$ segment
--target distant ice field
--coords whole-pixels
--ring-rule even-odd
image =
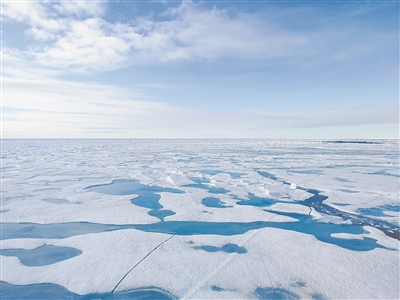
[[[399,299],[399,241],[400,237],[399,218],[399,142],[392,140],[305,141],[301,140],[2,140],[1,246],[0,250],[2,277],[0,292],[1,299],[175,299]]]

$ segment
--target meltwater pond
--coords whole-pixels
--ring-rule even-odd
[[[160,299],[176,299],[178,298],[164,290],[154,287],[141,288],[115,292],[80,295],[72,292],[60,285],[48,283],[44,283],[24,285],[14,285],[0,280],[0,297],[2,300],[15,299],[71,299],[79,300],[100,299]]]
[[[211,197],[207,197],[202,200],[202,204],[208,207],[215,208],[224,208],[231,207],[233,206],[228,206],[218,198]]]
[[[300,297],[296,294],[287,290],[280,288],[262,288],[260,287],[255,290],[255,294],[257,295],[259,299],[263,299],[284,300],[293,300],[300,299]]]
[[[100,193],[110,195],[131,195],[135,194],[140,195],[136,198],[131,199],[131,202],[135,205],[142,207],[152,209],[148,214],[152,216],[156,217],[163,221],[165,217],[176,214],[174,211],[168,210],[162,210],[163,206],[159,202],[161,196],[157,194],[161,192],[176,193],[182,194],[184,192],[178,189],[166,188],[155,186],[150,186],[139,183],[139,180],[127,180],[122,179],[118,180],[115,180],[108,184],[95,185],[87,187],[86,189]]]
[[[125,179],[114,180],[108,184],[103,184],[93,185],[86,188],[86,189],[104,194],[113,195],[126,195],[139,194],[137,195],[160,193],[160,192],[179,193],[184,193],[182,190],[146,185],[139,183],[139,180]]]
[[[176,213],[169,210],[162,210],[163,206],[159,202],[161,197],[158,192],[185,193],[181,190],[140,184],[138,180],[115,180],[108,184],[96,185],[87,187],[86,189],[109,195],[127,195],[136,194],[140,196],[131,200],[133,204],[150,209],[149,214],[160,219],[160,223],[115,225],[78,222],[54,224],[36,224],[32,223],[10,224],[3,224],[4,233],[1,239],[18,238],[62,238],[89,233],[128,229],[132,228],[147,232],[155,232],[176,235],[233,235],[242,234],[248,231],[268,227],[299,232],[315,236],[320,241],[356,251],[369,251],[376,248],[384,248],[375,239],[364,237],[360,239],[344,239],[331,236],[335,233],[343,233],[360,234],[365,233],[363,225],[369,225],[380,229],[389,235],[392,231],[397,233],[399,228],[384,221],[371,219],[364,216],[358,216],[344,212],[323,203],[327,198],[319,190],[297,187],[313,195],[304,200],[291,201],[295,204],[299,204],[312,208],[321,213],[339,217],[352,222],[348,224],[329,224],[319,222],[308,215],[293,213],[287,213],[265,209],[265,211],[279,215],[284,215],[296,219],[296,222],[267,222],[263,221],[249,222],[208,222],[186,221],[164,221],[165,217]],[[258,207],[268,207],[278,203],[289,203],[282,200],[258,197],[249,192],[249,199],[245,200],[236,198],[238,200],[237,205],[246,205]],[[227,207],[217,198],[209,197],[203,199],[203,204],[210,207],[223,208]],[[215,188],[206,184],[204,178],[196,178],[197,184],[185,186],[208,189],[210,193],[216,193]],[[266,172],[260,172],[260,174],[274,180],[281,180],[274,175]],[[226,191],[217,191],[222,193]]]
[[[23,238],[37,238],[60,239],[82,234],[103,232],[127,229],[135,229],[146,232],[153,232],[166,234],[187,236],[194,235],[216,235],[229,236],[243,234],[249,231],[268,227],[303,233],[314,236],[319,240],[323,242],[336,245],[346,249],[358,251],[368,251],[378,248],[387,248],[378,244],[376,240],[372,238],[354,239],[344,239],[331,236],[334,234],[341,233],[360,234],[367,233],[362,225],[321,223],[307,215],[274,211],[268,211],[281,215],[289,216],[298,220],[293,222],[270,222],[266,221],[246,222],[208,222],[186,221],[168,221],[149,224],[136,224],[116,225],[100,224],[83,222],[65,223],[46,224],[24,223],[3,223],[3,232],[2,239]]]
[[[197,246],[193,247],[193,249],[206,251],[207,252],[216,252],[220,251],[228,253],[233,253],[242,254],[247,253],[247,249],[244,247],[239,246],[235,244],[226,244],[221,247],[210,246],[204,245],[206,246]]]
[[[44,245],[35,249],[4,249],[0,250],[0,255],[7,256],[17,256],[21,263],[27,266],[42,266],[56,263],[82,254],[82,251],[74,248],[66,247],[62,247],[50,245]]]
[[[292,201],[294,203],[309,207],[311,209],[315,209],[317,212],[331,216],[339,217],[346,221],[351,221],[351,224],[375,227],[383,232],[388,236],[400,240],[400,229],[398,225],[382,220],[371,218],[365,215],[379,216],[385,216],[381,210],[400,211],[400,205],[386,205],[380,206],[375,209],[365,209],[361,208],[356,212],[366,214],[358,215],[339,210],[322,202],[329,198],[321,194],[322,192],[318,190],[305,188],[297,185],[297,189],[303,190],[313,195],[304,200]],[[257,172],[262,176],[277,181],[279,181],[286,185],[290,185],[291,183],[284,180],[271,173],[262,171]],[[267,204],[272,202],[273,198],[266,201],[264,206],[268,206]],[[265,201],[259,198],[256,202],[262,203]],[[339,204],[339,206],[345,206],[348,204]]]

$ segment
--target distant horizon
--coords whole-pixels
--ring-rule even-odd
[[[347,138],[343,139],[337,138],[327,139],[329,138],[323,139],[301,138],[243,138],[239,137],[233,138],[114,138],[110,137],[106,138],[63,138],[59,137],[57,138],[2,138],[2,140],[275,140],[280,141],[278,140],[285,141],[318,141],[337,142],[366,141],[388,140],[393,141],[397,140],[400,141],[400,138]]]
[[[399,2],[375,1],[332,2],[320,1],[156,1],[142,2],[42,1],[2,1],[2,90],[1,109],[3,138],[46,138],[178,139],[187,138],[314,139],[399,139]]]

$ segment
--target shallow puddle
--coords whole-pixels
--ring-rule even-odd
[[[0,250],[0,255],[7,256],[17,256],[20,262],[26,266],[41,266],[53,264],[61,261],[66,260],[79,255],[83,252],[74,248],[66,247],[62,247],[50,245],[46,245],[33,249],[8,249]]]
[[[152,210],[147,214],[158,218],[162,221],[164,221],[164,218],[175,214],[175,212],[168,210],[162,210],[163,206],[159,202],[161,197],[158,193],[163,192],[183,194],[184,192],[178,189],[166,188],[155,186],[150,186],[139,183],[139,180],[115,180],[108,184],[96,185],[87,187],[86,189],[100,193],[104,194],[113,195],[131,195],[135,194],[139,195],[138,197],[131,199],[132,204],[142,207],[147,208]]]
[[[225,203],[220,200],[220,199],[212,197],[207,197],[202,200],[202,204],[206,206],[206,207],[217,208],[224,208],[233,207],[231,206],[226,206]]]
[[[245,247],[241,247],[235,244],[226,244],[221,247],[209,246],[196,246],[192,248],[198,250],[203,250],[207,252],[216,252],[220,251],[228,253],[233,253],[242,254],[247,253],[247,249]]]

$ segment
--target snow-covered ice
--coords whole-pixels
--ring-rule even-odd
[[[165,299],[399,299],[399,143],[392,140],[352,141],[217,140],[2,140],[1,254],[2,264],[1,298],[70,298],[83,299],[147,297]]]

